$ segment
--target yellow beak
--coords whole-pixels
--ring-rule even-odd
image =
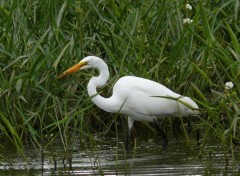
[[[79,62],[79,63],[71,67],[58,76],[57,78],[61,78],[67,75],[75,72],[79,70],[80,70],[81,67],[88,64],[86,63],[88,62]]]

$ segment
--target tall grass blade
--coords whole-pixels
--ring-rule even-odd
[[[68,3],[64,2],[58,14],[56,22],[58,28],[59,28],[62,20],[63,14],[67,5],[67,4]]]
[[[207,13],[203,5],[203,2],[201,1],[199,2],[201,14],[202,16],[204,31],[205,37],[208,42],[207,42],[209,47],[213,47],[212,46],[215,41],[215,39],[213,35],[209,24],[209,20],[208,20],[207,16],[206,12]]]
[[[210,86],[214,85],[213,84],[213,83],[206,72],[203,71],[200,67],[195,64],[196,63],[191,62],[191,64],[195,67],[199,74],[200,73],[201,74],[203,78],[207,81]]]
[[[20,154],[27,160],[26,156],[25,155],[24,149],[21,138],[20,137],[14,128],[9,120],[0,112],[0,120],[6,125],[7,129],[5,128],[1,125],[0,126],[1,130],[3,130],[7,136],[13,143]],[[9,133],[10,131],[10,135]]]
[[[239,42],[239,41],[235,35],[233,31],[229,25],[226,20],[224,20],[224,24],[225,24],[229,34],[231,38],[231,39],[234,49],[237,53],[240,58],[240,46],[238,42]]]
[[[69,46],[71,41],[63,48],[63,49],[53,64],[53,67],[56,69],[65,52]]]

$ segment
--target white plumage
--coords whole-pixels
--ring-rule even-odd
[[[88,56],[81,60],[79,63],[62,73],[59,77],[62,77],[70,73],[80,70],[91,68],[95,68],[99,70],[99,75],[96,77],[92,77],[89,82],[87,88],[89,96],[92,96],[92,101],[100,108],[108,112],[115,113],[119,113],[124,114],[128,116],[128,127],[130,132],[134,122],[135,121],[142,121],[157,122],[157,117],[169,117],[167,116],[182,117],[197,114],[199,107],[192,99],[188,97],[184,97],[176,93],[159,83],[146,79],[138,77],[132,76],[125,76],[119,79],[115,84],[113,88],[112,96],[108,98],[103,97],[97,93],[97,88],[105,85],[109,77],[108,67],[105,62],[101,59],[97,57],[93,56]],[[164,145],[167,145],[167,140],[161,128],[160,131],[165,139]],[[127,139],[125,145],[128,145],[128,139]]]

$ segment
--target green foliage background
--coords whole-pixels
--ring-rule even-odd
[[[209,137],[215,136],[223,147],[230,144],[233,150],[233,142],[239,142],[239,127],[240,56],[239,37],[240,39],[239,0],[233,0],[224,1],[218,0],[195,0],[191,1],[177,0],[101,0],[97,1],[91,0],[60,0],[56,1],[50,0],[7,1],[3,0],[0,3],[0,109],[0,127],[1,137],[6,137],[14,143],[20,153],[24,154],[24,140],[31,141],[33,145],[40,147],[43,141],[50,143],[53,138],[61,137],[63,146],[67,149],[77,136],[89,138],[93,133],[107,132],[114,120],[115,115],[105,113],[93,106],[86,93],[86,84],[89,78],[87,72],[80,73],[63,79],[56,79],[57,75],[87,55],[95,55],[104,59],[110,67],[111,77],[101,94],[105,96],[111,95],[111,87],[117,79],[124,75],[134,75],[154,80],[163,84],[175,91],[184,95],[191,96],[200,106],[202,110],[199,118],[194,120],[198,128],[204,129],[204,141]],[[226,91],[224,87],[225,82],[233,82],[234,88]],[[183,18],[189,18],[194,21],[189,24],[183,24]],[[191,11],[184,8],[188,2],[194,7]],[[55,135],[50,139],[51,134]]]

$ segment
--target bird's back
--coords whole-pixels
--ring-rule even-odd
[[[137,91],[149,96],[169,96],[176,97],[181,96],[163,85],[158,83],[151,80],[146,79],[138,77],[132,76],[124,76],[118,80],[114,86],[113,91],[113,93],[121,93],[122,96],[125,96],[124,95],[128,97],[133,93]]]
[[[122,109],[122,113],[135,116],[160,116],[164,117],[173,115],[174,116],[179,116],[183,115],[184,116],[191,115],[192,111],[181,103],[180,103],[175,100],[170,99],[173,98],[179,98],[182,96],[176,93],[159,83],[146,79],[138,77],[130,76],[126,76],[119,79],[116,83],[113,88],[113,94],[112,98],[115,99],[121,100],[117,107]],[[187,97],[185,97],[182,99],[186,103],[190,103],[190,106],[195,106],[192,108],[197,108],[197,104]],[[179,111],[181,114],[179,115]]]

